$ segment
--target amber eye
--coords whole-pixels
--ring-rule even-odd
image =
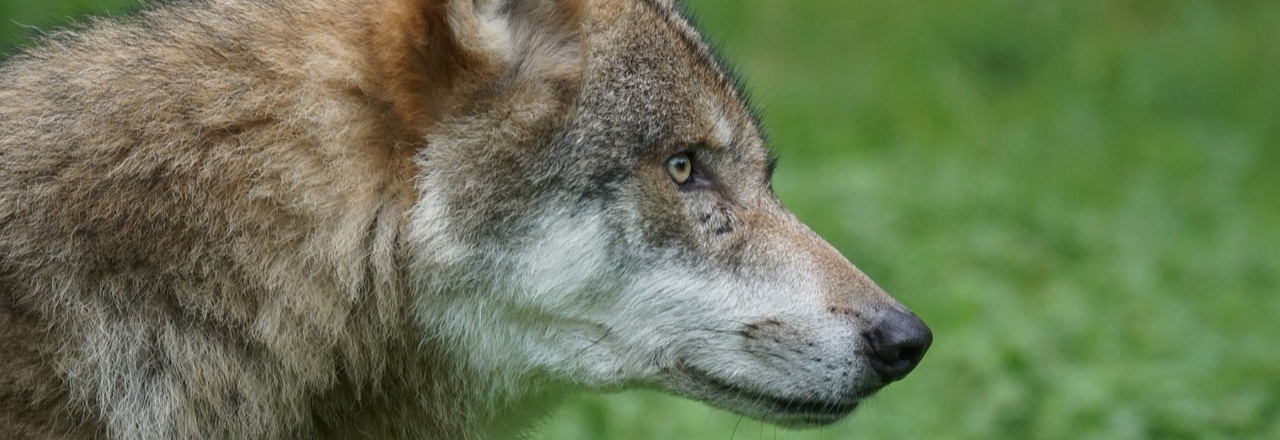
[[[678,184],[685,184],[690,180],[693,170],[691,158],[686,154],[682,153],[672,157],[667,162],[667,170],[674,181]]]

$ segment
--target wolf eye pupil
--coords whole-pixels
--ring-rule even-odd
[[[668,160],[667,167],[669,173],[674,181],[678,184],[684,184],[690,180],[692,172],[692,160],[685,154],[679,154]]]

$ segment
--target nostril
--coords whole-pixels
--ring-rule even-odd
[[[926,324],[912,313],[895,310],[889,310],[882,318],[880,323],[872,329],[867,338],[872,352],[871,364],[874,369],[891,381],[896,381],[906,376],[919,364],[932,342],[932,333]]]
[[[926,348],[922,346],[912,346],[910,347],[905,347],[899,350],[898,360],[914,363],[918,363],[923,357]]]

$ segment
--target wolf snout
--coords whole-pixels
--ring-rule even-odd
[[[932,343],[933,336],[931,330],[922,320],[912,313],[890,308],[883,313],[879,322],[865,335],[870,347],[869,359],[873,369],[891,382],[902,379],[915,369]]]

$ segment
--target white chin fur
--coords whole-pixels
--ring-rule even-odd
[[[713,265],[686,267],[664,259],[661,267],[646,266],[655,258],[619,258],[608,246],[617,242],[602,213],[575,209],[545,210],[518,251],[496,263],[509,274],[477,285],[478,281],[429,270],[430,260],[415,268],[418,275],[435,276],[416,283],[420,290],[415,306],[420,323],[449,347],[465,370],[485,379],[494,394],[521,395],[543,383],[565,383],[589,389],[614,389],[639,384],[655,386],[737,412],[784,425],[802,426],[828,424],[850,413],[864,390],[878,388],[858,354],[857,329],[824,316],[821,300],[810,280],[760,276],[754,283],[739,273],[718,272]],[[427,256],[458,262],[471,252],[440,249],[461,244],[447,235],[448,225],[437,206],[422,202],[414,211],[413,224],[430,239],[414,241]],[[749,338],[743,333],[745,324],[779,322],[779,329]],[[804,268],[790,268],[787,273],[806,273]],[[700,373],[692,375],[681,367],[693,367]]]

